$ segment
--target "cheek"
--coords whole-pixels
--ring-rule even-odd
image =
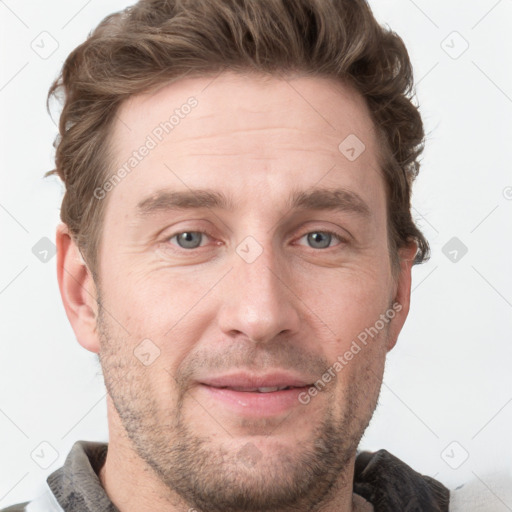
[[[362,407],[363,413],[376,400],[380,386],[386,353],[386,340],[391,319],[385,316],[387,322],[382,320],[381,315],[386,315],[389,305],[389,290],[378,284],[382,282],[382,277],[370,272],[366,273],[357,272],[352,278],[346,275],[336,283],[325,284],[326,293],[322,294],[322,304],[318,303],[315,309],[323,322],[328,328],[322,342],[322,351],[330,365],[330,373],[334,374],[333,381],[333,389],[338,396],[337,402],[341,404],[348,400],[347,392],[356,398],[357,407]]]
[[[346,268],[334,270],[328,274],[320,275],[310,279],[309,283],[314,283],[314,286],[303,286],[297,293],[318,317],[317,321],[324,324],[330,336],[326,336],[326,340],[335,338],[335,344],[340,351],[367,328],[371,328],[388,309],[391,291],[388,280],[386,270],[375,265],[374,268]]]
[[[379,331],[362,330],[353,336],[348,336],[336,346],[331,346],[328,359],[332,361],[331,372],[335,374],[333,387],[334,399],[340,410],[344,410],[349,402],[353,404],[353,415],[368,420],[375,408],[380,390],[386,356],[385,341],[388,326]]]
[[[146,271],[139,274],[133,273],[127,273],[125,279],[113,279],[105,283],[105,289],[109,290],[106,299],[110,306],[110,314],[133,336],[163,339],[167,336],[172,336],[175,330],[194,308],[198,301],[208,290],[208,279],[190,275],[178,276],[174,273],[164,271],[152,273]]]

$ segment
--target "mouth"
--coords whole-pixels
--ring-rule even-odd
[[[262,376],[243,374],[230,375],[204,379],[199,383],[201,388],[208,398],[214,401],[215,405],[238,415],[258,417],[267,417],[282,414],[288,412],[294,407],[300,406],[299,395],[307,390],[312,385],[312,379],[303,378],[283,373],[275,373]]]
[[[262,393],[272,393],[278,391],[307,388],[309,386],[303,386],[299,387],[293,386],[284,386],[278,387],[280,386],[258,387],[251,388],[232,386],[234,387],[224,386],[220,387],[216,386],[211,386],[220,389],[226,389],[234,391],[253,393],[255,392]]]

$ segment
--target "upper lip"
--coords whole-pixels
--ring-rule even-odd
[[[243,388],[253,389],[255,388],[274,387],[302,387],[311,385],[311,380],[286,372],[277,371],[261,375],[246,373],[236,373],[224,375],[207,377],[199,380],[199,383],[214,387]]]

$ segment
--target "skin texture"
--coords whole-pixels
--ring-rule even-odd
[[[198,103],[103,200],[108,201],[99,257],[101,288],[94,282],[64,224],[57,228],[59,284],[66,312],[81,346],[99,354],[108,393],[109,452],[100,476],[107,493],[121,512],[138,511],[349,511],[359,509],[351,500],[355,450],[376,406],[387,352],[393,347],[408,313],[414,245],[401,250],[401,266],[397,281],[392,278],[388,246],[385,184],[379,168],[379,151],[372,121],[363,98],[349,87],[323,78],[249,76],[225,72],[216,77],[187,78],[144,95],[134,96],[121,106],[113,134],[114,170],[122,166],[162,121],[194,95]],[[315,383],[330,366],[335,377],[305,405],[298,402],[277,414],[261,415],[239,412],[213,396],[199,382],[206,377],[240,370],[261,375],[284,369]],[[203,187],[225,193],[233,202],[233,210],[210,207],[158,212],[143,218],[137,216],[137,203],[164,187],[179,192]],[[311,191],[317,188],[343,188],[358,194],[370,209],[367,217],[350,211],[289,209],[288,198],[293,191]],[[400,308],[339,372],[331,368],[365,329],[372,327],[394,303]],[[365,150],[352,162],[337,147],[351,133],[365,144]],[[137,356],[141,341],[145,350],[157,358],[146,366]],[[209,235],[194,234],[183,248],[176,234],[206,231]],[[249,263],[236,247],[257,258]],[[337,233],[331,239],[325,230]]]

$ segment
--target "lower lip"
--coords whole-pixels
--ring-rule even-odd
[[[224,388],[218,388],[202,384],[199,386],[216,400],[228,406],[237,412],[242,414],[258,416],[270,416],[275,415],[289,411],[292,407],[300,405],[299,395],[307,390],[309,386],[265,393],[259,392],[248,392],[240,391]]]

